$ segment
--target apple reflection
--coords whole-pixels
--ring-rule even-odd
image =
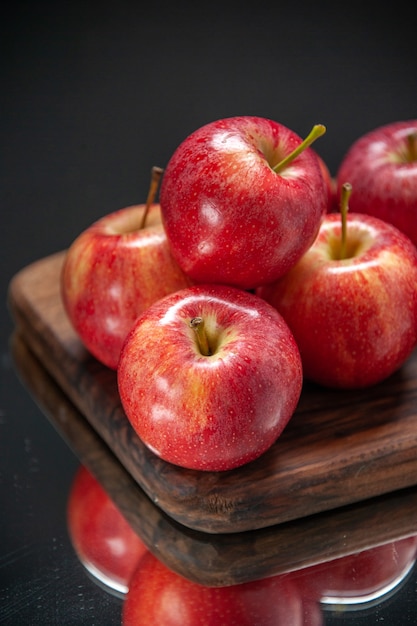
[[[71,541],[78,558],[93,578],[110,591],[123,596],[127,591],[129,581],[140,559],[148,549],[131,527],[101,485],[85,466],[80,466],[73,481],[69,495],[67,507],[67,524]]]
[[[85,466],[80,466],[75,476],[70,490],[67,507],[67,519],[69,535],[76,553],[82,564],[99,585],[109,592],[123,598],[123,625],[136,624],[157,624],[161,626],[192,626],[217,624],[246,626],[258,624],[280,626],[323,626],[322,614],[317,604],[303,598],[301,590],[290,573],[261,580],[225,587],[210,587],[193,582],[171,570],[151,553],[133,530],[101,485]]]
[[[324,624],[322,614],[314,609],[318,608],[313,605],[314,612],[309,611],[309,603],[305,603],[300,589],[290,575],[279,575],[260,580],[223,587],[207,587],[191,581],[170,570],[150,552],[143,557],[131,580],[129,588],[123,607],[122,626],[134,626],[148,624],[157,624],[161,626],[239,626],[320,626]]]
[[[171,570],[152,553],[133,530],[104,489],[86,467],[80,466],[74,478],[68,498],[67,517],[69,534],[75,551],[87,571],[106,590],[123,598],[122,619],[123,626],[154,624],[161,626],[217,626],[220,622],[224,626],[254,626],[258,624],[264,626],[323,626],[326,609],[343,606],[344,611],[366,607],[383,600],[397,591],[415,564],[417,555],[417,536],[408,537],[295,571],[249,582],[221,587],[206,586],[192,581]]]
[[[400,585],[407,577],[416,562],[417,550],[417,536],[411,536],[317,565],[300,570],[297,575],[298,583],[302,588],[304,596],[311,600],[315,600],[328,607],[344,605],[345,610],[358,608],[378,602],[398,589]]]

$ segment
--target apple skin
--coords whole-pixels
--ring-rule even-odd
[[[85,466],[80,466],[73,480],[67,504],[67,525],[73,547],[80,560],[89,572],[110,588],[120,593],[126,593],[132,576],[141,558],[149,550],[133,530],[101,485]]]
[[[399,369],[415,347],[417,338],[417,250],[406,236],[391,225],[371,216],[351,213],[347,217],[347,249],[351,258],[336,259],[341,237],[341,216],[333,212],[325,217],[316,241],[299,262],[281,279],[272,284],[258,289],[257,294],[271,304],[280,312],[291,328],[300,350],[305,378],[328,387],[343,388],[361,388],[380,382]]]
[[[289,577],[279,576],[227,587],[207,587],[188,580],[169,569],[149,552],[141,561],[131,580],[131,584],[123,605],[122,620],[123,626],[131,626],[141,624],[151,624],[167,626],[242,626],[253,626],[257,624],[264,626],[303,626],[303,602],[298,590]]]
[[[336,179],[332,176],[327,164],[321,156],[317,154],[318,161],[321,169],[326,188],[327,198],[327,204],[326,213],[334,212],[334,211],[338,210],[337,191],[337,184]]]
[[[352,212],[370,214],[391,223],[404,233],[417,245],[417,156],[412,160],[407,159],[407,136],[412,132],[417,133],[417,120],[393,122],[367,133],[354,142],[342,160],[336,176],[338,191],[336,195],[340,196],[341,186],[348,181],[353,187],[350,199],[350,208]]]
[[[253,294],[236,288],[219,285],[195,285],[170,295],[155,303],[138,318],[128,336],[120,357],[118,372],[118,384],[121,401],[128,419],[143,442],[156,454],[167,461],[189,469],[220,471],[240,466],[260,456],[279,436],[295,410],[302,388],[302,368],[298,348],[286,323],[273,307]],[[212,350],[210,357],[200,351],[194,330],[189,325],[194,317],[202,317]]]
[[[238,116],[212,122],[196,130],[179,145],[169,160],[162,179],[160,195],[162,218],[174,257],[187,275],[195,282],[228,284],[245,289],[251,289],[274,280],[286,272],[301,256],[313,242],[328,204],[328,188],[317,155],[311,148],[307,148],[286,168],[278,175],[271,169],[301,143],[300,137],[282,124],[263,118],[252,116]]]
[[[411,536],[368,549],[324,563],[305,568],[295,574],[295,580],[299,586],[304,597],[313,600],[331,602],[331,600],[352,604],[366,601],[384,594],[395,582],[399,583],[416,561],[417,551],[417,536]]]
[[[111,213],[98,220],[79,235],[68,249],[61,275],[61,291],[63,304],[71,323],[87,349],[102,363],[116,371],[122,345],[135,319],[156,300],[191,283],[180,269],[171,254],[161,220],[159,204],[152,204],[147,219],[146,228],[138,229],[146,205],[133,205]]]

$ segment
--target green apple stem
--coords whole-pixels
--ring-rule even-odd
[[[211,352],[206,331],[205,332],[204,322],[203,318],[199,317],[193,317],[190,322],[190,326],[194,331],[197,339],[197,343],[201,354],[205,356],[210,356]]]
[[[408,159],[409,162],[413,162],[417,161],[417,132],[411,132],[407,137]]]
[[[307,148],[318,138],[323,135],[326,131],[326,127],[321,124],[316,124],[312,129],[307,137],[299,144],[295,150],[288,155],[281,161],[272,168],[276,173],[280,173],[284,169],[297,157]]]
[[[151,206],[155,200],[159,184],[163,171],[163,169],[157,166],[153,166],[151,172],[151,180],[145,207],[140,226],[140,230],[144,229],[146,225],[146,221]]]
[[[346,259],[347,239],[347,216],[349,208],[349,198],[351,194],[352,190],[352,185],[349,183],[345,183],[342,185],[341,196],[340,210],[341,216],[341,221],[342,229],[341,238],[340,255],[340,259]]]

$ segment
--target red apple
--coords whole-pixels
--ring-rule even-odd
[[[189,285],[190,281],[180,269],[172,256],[161,220],[160,205],[151,203],[146,218],[146,224],[142,226],[146,204],[127,207],[104,216],[80,234],[67,251],[61,278],[61,287],[63,303],[71,323],[86,347],[101,363],[116,370],[122,345],[135,319],[155,301],[170,293]]]
[[[332,175],[328,166],[324,159],[316,152],[311,148],[311,153],[313,151],[317,158],[322,174],[326,190],[327,199],[326,204],[326,212],[330,212],[338,208],[337,198],[336,193],[336,179]]]
[[[313,600],[309,600],[303,597],[303,620],[302,622],[303,626],[325,626],[325,622],[322,608],[319,602]],[[302,596],[302,588],[300,588],[300,592]]]
[[[73,546],[80,560],[89,572],[108,587],[120,593],[126,593],[130,579],[137,566],[139,561],[147,551],[147,547],[136,534],[103,488],[86,467],[80,466],[73,481],[68,499],[67,512],[68,529]]]
[[[148,624],[163,626],[251,626],[258,624],[264,626],[303,626],[303,602],[298,589],[286,575],[225,587],[207,587],[188,580],[170,570],[149,552],[141,561],[132,579],[123,607],[122,622],[123,626],[133,626]]]
[[[273,305],[282,315],[293,332],[301,354],[305,378],[329,387],[350,388],[364,387],[381,381],[400,368],[416,346],[417,336],[417,250],[406,236],[390,224],[371,216],[351,213],[344,223],[339,214],[333,213],[325,217],[316,240],[306,254],[284,277],[272,284],[258,289],[257,294]],[[347,226],[343,251],[342,222]]]
[[[195,282],[222,283],[249,289],[276,279],[288,270],[310,246],[316,236],[322,217],[328,206],[328,189],[317,155],[308,146],[326,130],[322,125],[316,125],[304,143],[298,135],[283,125],[268,119],[250,116],[242,116],[223,119],[208,124],[196,130],[179,145],[169,161],[162,180],[160,199],[163,221],[173,254],[180,266]]]
[[[326,187],[327,195],[327,208],[326,213],[333,212],[338,209],[337,194],[337,183],[336,179],[332,176],[330,171],[326,163],[321,156],[317,155],[319,163],[325,183]]]
[[[393,122],[367,133],[354,142],[342,160],[337,175],[339,193],[344,182],[349,181],[353,188],[350,205],[353,212],[370,214],[391,223],[404,233],[417,245],[417,120]]]
[[[392,590],[402,581],[416,561],[417,549],[417,537],[413,536],[382,545],[324,563],[309,567],[296,573],[295,580],[299,586],[304,597],[327,603],[357,604],[376,599]]]
[[[267,303],[253,294],[236,288],[218,285],[200,285],[184,289],[153,304],[135,323],[122,350],[118,370],[118,382],[121,400],[128,419],[144,443],[155,453],[167,461],[187,468],[214,471],[231,469],[255,459],[273,444],[293,414],[301,392],[302,374],[299,352],[292,335],[282,317]]]

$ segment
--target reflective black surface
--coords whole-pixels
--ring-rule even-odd
[[[364,9],[360,15],[330,4],[322,9],[312,4],[270,8],[261,4],[227,11],[214,5],[150,4],[141,8],[135,3],[65,3],[16,1],[2,16],[1,94],[0,243],[1,272],[0,477],[0,624],[120,624],[122,600],[102,589],[84,570],[73,550],[66,526],[66,505],[70,486],[79,462],[19,381],[9,352],[9,339],[14,326],[6,307],[6,292],[10,277],[30,262],[67,247],[79,232],[104,213],[145,199],[151,166],[165,164],[178,143],[197,127],[213,119],[238,114],[256,114],[280,120],[304,136],[315,122],[326,123],[328,131],[316,146],[334,174],[346,148],[361,134],[389,121],[415,117],[417,96],[414,20],[410,7],[378,7],[378,12]],[[387,624],[407,626],[417,623],[417,574],[415,568],[396,592],[387,601],[348,615],[341,611],[326,612],[326,624]]]

